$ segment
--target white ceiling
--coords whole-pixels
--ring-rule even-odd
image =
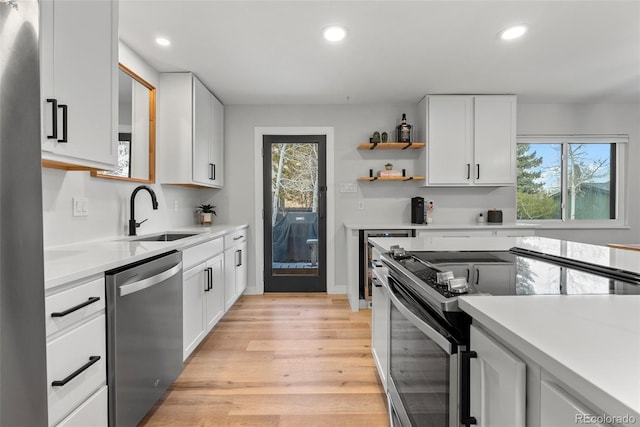
[[[120,38],[159,71],[192,71],[226,104],[298,104],[393,103],[418,102],[425,94],[478,93],[515,93],[521,102],[593,102],[640,103],[640,1],[519,1],[515,0],[431,1],[314,1],[120,0]],[[327,44],[321,37],[321,31],[326,25],[338,23],[349,27],[349,37],[340,45]],[[509,25],[525,22],[530,31],[519,41],[505,42],[497,39],[497,33]],[[169,48],[158,47],[153,40],[161,34],[173,42]]]

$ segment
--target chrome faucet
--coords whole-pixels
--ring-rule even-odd
[[[141,190],[145,190],[148,191],[151,197],[152,205],[153,209],[156,210],[158,209],[158,204],[155,192],[148,186],[144,185],[140,185],[133,190],[130,201],[130,209],[129,232],[129,236],[136,236],[136,228],[140,226],[144,222],[148,220],[146,219],[137,224],[134,212],[135,208],[135,204],[134,202],[136,194]]]

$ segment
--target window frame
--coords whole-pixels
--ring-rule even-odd
[[[542,228],[628,228],[627,219],[626,165],[629,136],[624,134],[617,134],[597,135],[593,134],[585,135],[534,135],[522,134],[517,136],[516,144],[558,144],[562,146],[561,191],[561,219],[529,220],[516,218],[516,222],[520,224],[533,224],[538,225]],[[567,171],[568,161],[566,153],[569,144],[615,144],[615,160],[615,165],[611,165],[615,179],[615,201],[614,205],[615,213],[615,219],[588,220],[582,219],[567,219],[567,212],[568,206],[567,199],[569,190],[567,186],[568,176]]]

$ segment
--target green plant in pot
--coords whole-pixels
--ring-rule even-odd
[[[213,216],[216,215],[214,208],[217,207],[210,204],[202,204],[197,207],[196,211],[199,215],[200,224],[212,224],[213,220]]]

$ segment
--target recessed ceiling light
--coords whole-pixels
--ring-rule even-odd
[[[508,28],[499,33],[500,38],[503,40],[511,40],[516,39],[523,36],[527,31],[527,26],[523,24],[519,24]]]
[[[161,37],[157,37],[155,40],[158,45],[163,46],[170,46],[171,42],[166,38]]]
[[[341,41],[345,38],[347,34],[347,30],[344,26],[332,25],[323,29],[323,37],[328,41],[333,42],[337,42]]]

